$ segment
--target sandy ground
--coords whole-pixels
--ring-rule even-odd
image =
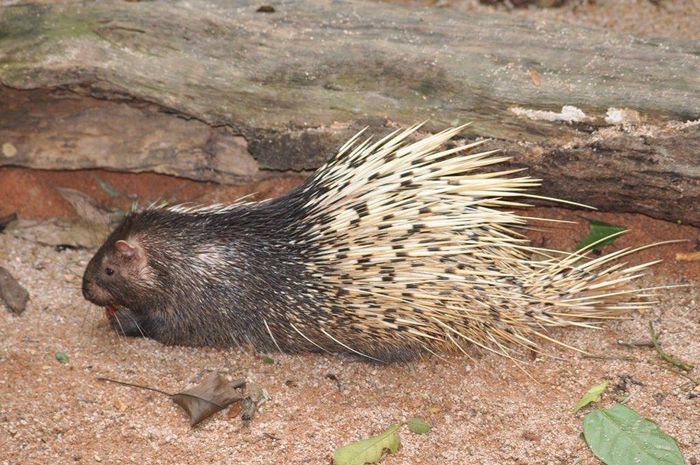
[[[83,300],[79,290],[80,277],[91,251],[63,251],[0,235],[0,260],[27,288],[32,295],[27,311],[19,318],[0,310],[0,464],[88,463],[209,464],[247,463],[254,464],[328,464],[337,446],[380,432],[391,424],[419,415],[434,424],[433,432],[420,436],[401,428],[402,449],[385,464],[597,464],[581,437],[582,413],[573,414],[573,405],[589,387],[606,379],[619,387],[606,393],[603,406],[622,398],[677,439],[688,463],[700,462],[700,389],[665,365],[650,348],[621,348],[616,340],[638,341],[647,339],[647,321],[654,320],[668,352],[700,365],[700,262],[678,262],[674,253],[693,250],[694,241],[641,252],[634,262],[664,257],[665,261],[639,285],[689,284],[687,288],[662,291],[654,311],[607,325],[602,331],[564,330],[553,333],[564,341],[609,359],[593,359],[550,345],[545,349],[560,359],[524,354],[519,367],[504,357],[472,350],[470,354],[420,360],[409,364],[375,365],[346,357],[310,354],[301,356],[271,354],[276,364],[268,365],[253,351],[168,347],[149,340],[120,338],[108,329],[103,313]],[[247,429],[236,416],[219,413],[192,430],[184,413],[165,396],[98,381],[96,377],[104,376],[177,392],[208,370],[224,371],[267,390],[272,399],[264,405]],[[598,214],[594,217],[633,228],[615,247],[675,238],[700,239],[700,230],[633,215]],[[585,225],[558,227],[535,237],[536,243],[569,249],[585,232]],[[540,208],[531,214],[557,218],[580,219],[580,212]],[[64,365],[55,360],[57,350],[67,354],[70,362]]]

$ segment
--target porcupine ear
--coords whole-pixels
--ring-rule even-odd
[[[135,243],[131,243],[125,240],[119,240],[115,243],[115,247],[118,253],[123,257],[129,259],[134,259],[140,255],[140,247]]]

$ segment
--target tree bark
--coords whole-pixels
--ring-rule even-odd
[[[429,119],[426,132],[473,120],[464,137],[487,137],[543,181],[542,193],[592,205],[602,209],[641,212],[656,217],[700,225],[700,123],[700,86],[700,43],[625,36],[563,24],[534,22],[502,15],[474,15],[437,8],[417,9],[372,2],[279,2],[272,13],[257,12],[260,2],[191,0],[186,2],[97,2],[11,6],[0,9],[0,164],[52,169],[102,168],[131,171],[153,171],[202,180],[237,183],[270,175],[278,171],[316,169],[351,133],[368,124],[375,133]]]

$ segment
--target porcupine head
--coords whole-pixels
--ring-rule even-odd
[[[141,240],[130,233],[134,219],[132,212],[110,235],[87,265],[83,278],[82,291],[85,298],[96,305],[104,307],[108,318],[118,331],[132,336],[149,335],[158,330],[157,325],[151,324],[145,315],[153,309],[161,308],[167,304],[168,299],[166,293],[162,292],[163,284],[151,266],[146,250]],[[121,312],[127,317],[120,318],[116,315]]]
[[[280,321],[274,312],[300,308],[289,295],[300,297],[303,271],[294,257],[299,255],[288,243],[294,232],[284,225],[294,225],[293,202],[282,199],[275,202],[245,203],[192,210],[187,208],[151,207],[131,212],[110,235],[87,265],[83,279],[82,292],[87,300],[106,309],[107,316],[114,329],[129,336],[150,337],[167,344],[219,346],[232,346],[252,343],[259,348],[279,350],[279,343],[271,341],[269,333],[276,323],[262,323],[265,318]]]
[[[566,253],[532,248],[518,230],[528,223],[509,209],[526,206],[513,198],[538,197],[527,192],[540,183],[526,176],[512,176],[517,170],[485,172],[481,168],[508,160],[491,152],[467,153],[480,143],[445,149],[440,147],[463,128],[453,128],[411,143],[407,142],[417,127],[390,134],[378,142],[353,138],[340,149],[338,155],[292,192],[275,200],[206,207],[154,207],[129,214],[89,262],[83,280],[83,296],[105,309],[114,329],[129,335],[150,337],[169,344],[232,346],[251,343],[257,350],[347,352],[380,361],[407,359],[420,353],[462,349],[469,344],[506,354],[510,347],[538,348],[537,341],[550,340],[546,327],[586,326],[650,305],[645,290],[626,286],[654,262],[625,268],[612,262],[634,251],[624,250],[590,260],[581,252]],[[533,261],[535,253],[547,258]]]

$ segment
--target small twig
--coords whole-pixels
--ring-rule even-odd
[[[100,29],[113,30],[121,30],[129,32],[144,33],[146,33],[146,30],[138,28],[131,27],[118,25],[119,24],[116,24],[112,25],[106,25],[101,27]]]
[[[141,385],[122,381],[112,379],[104,377],[98,377],[97,380],[100,381],[104,381],[122,385],[152,391],[171,397],[175,395],[159,389]]]
[[[677,253],[675,257],[676,261],[700,261],[700,251],[696,252],[684,253]]]
[[[214,405],[223,410],[226,406],[213,401],[209,399],[198,396],[194,394],[184,392],[173,394],[167,392],[159,389],[132,383],[112,379],[104,377],[98,377],[98,381],[105,381],[130,387],[153,391],[167,396],[173,399],[177,396],[182,396],[192,398]],[[242,387],[246,382],[241,380],[236,382],[233,386],[236,388]]]
[[[691,371],[695,366],[665,352],[661,346],[659,339],[659,333],[656,333],[653,326],[653,322],[649,320],[649,329],[652,342],[656,350],[659,355],[663,360],[680,369],[684,371]]]
[[[689,375],[683,372],[675,372],[679,375],[687,379],[696,386],[699,386],[700,384],[700,380]]]
[[[606,355],[588,354],[582,354],[582,358],[590,359],[611,360],[619,360],[640,363],[643,361],[633,357],[621,356],[609,355],[611,356]]]
[[[628,341],[618,340],[617,343],[619,345],[631,348],[642,347],[654,347],[654,343],[651,341]]]
[[[622,399],[618,401],[618,402],[622,404],[626,404],[632,397],[632,394],[629,394],[629,395]]]

